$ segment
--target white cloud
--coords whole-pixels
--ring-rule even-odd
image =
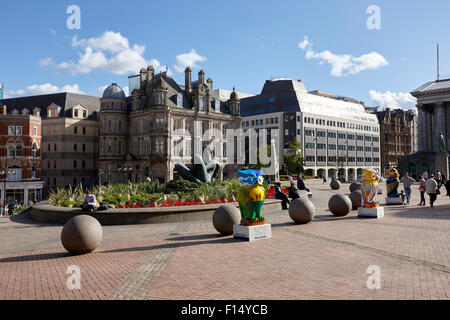
[[[411,93],[399,92],[397,93],[389,91],[383,92],[371,90],[369,92],[371,99],[377,103],[381,108],[402,109],[407,110],[416,108],[417,99],[410,94]]]
[[[177,63],[178,64],[174,65],[174,69],[178,72],[184,72],[185,70],[188,66],[192,68],[198,68],[198,67],[197,63],[207,61],[207,58],[199,55],[194,48],[189,53],[185,53],[181,54],[176,57]]]
[[[356,57],[348,54],[335,54],[327,50],[320,52],[316,52],[310,48],[306,52],[305,56],[307,60],[318,59],[320,64],[322,65],[326,63],[332,66],[330,74],[336,77],[340,77],[350,75],[354,75],[365,70],[374,70],[389,65],[388,61],[383,56],[376,52],[373,52]],[[306,35],[303,42],[299,43],[299,48],[305,51],[308,47],[312,47],[312,43],[309,41]]]
[[[37,62],[42,66],[52,66],[58,69],[66,71],[75,74],[88,74],[95,70],[99,70],[115,74],[122,75],[129,73],[137,73],[141,68],[151,64],[156,65],[155,70],[160,66],[159,60],[154,59],[147,61],[144,56],[146,46],[135,44],[131,46],[128,39],[118,32],[106,31],[99,37],[95,37],[87,39],[79,39],[73,36],[72,43],[72,47],[76,48],[80,48],[84,51],[79,52],[79,58],[77,62],[67,61],[58,64],[53,62],[51,58],[44,59]]]
[[[46,66],[52,65],[54,63],[52,58],[51,57],[47,57],[49,58],[42,59],[38,61],[38,65],[45,67]]]
[[[53,36],[57,35],[56,34],[56,31],[53,29],[50,30],[50,31]]]
[[[309,41],[308,36],[305,36],[303,42],[300,42],[298,45],[300,49],[305,50],[307,47],[312,46],[312,43]]]
[[[84,92],[80,90],[80,89],[78,84],[70,85],[66,85],[61,88],[57,86],[50,83],[44,84],[36,84],[28,86],[26,89],[22,89],[14,91],[5,91],[4,98],[10,98],[26,96],[39,95],[55,93],[64,92],[78,93],[83,94]]]

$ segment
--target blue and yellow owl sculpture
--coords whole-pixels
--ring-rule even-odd
[[[242,217],[241,224],[244,225],[257,225],[265,223],[265,219],[261,214],[262,208],[265,198],[265,190],[263,186],[263,170],[242,170],[238,171],[238,179],[241,187],[237,193],[237,198]]]

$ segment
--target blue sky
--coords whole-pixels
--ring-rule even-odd
[[[440,43],[442,75],[450,75],[450,41],[448,35],[448,16],[450,5],[449,0],[415,1],[354,0],[338,1],[269,0],[223,1],[200,0],[184,1],[74,1],[48,0],[44,1],[2,1],[0,25],[2,32],[2,49],[0,53],[0,82],[4,83],[6,95],[13,96],[64,90],[77,91],[98,95],[102,87],[115,81],[124,88],[128,85],[128,75],[136,73],[150,61],[160,70],[167,66],[177,81],[184,82],[184,75],[180,71],[187,65],[193,65],[194,78],[201,67],[214,82],[214,87],[230,89],[235,86],[236,90],[255,94],[260,92],[265,80],[272,78],[285,78],[302,79],[308,90],[320,89],[365,101],[367,105],[399,106],[407,109],[415,104],[407,93],[436,77],[436,42]],[[68,30],[66,8],[71,5],[78,5],[81,10],[81,30]],[[370,5],[378,5],[381,11],[381,30],[368,30],[366,23],[370,15],[365,12]],[[303,41],[304,49],[298,47]]]

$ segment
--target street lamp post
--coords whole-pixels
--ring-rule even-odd
[[[104,172],[101,168],[99,171],[99,186],[101,186],[102,185],[101,180],[101,176]]]

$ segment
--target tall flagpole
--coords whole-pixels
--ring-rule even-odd
[[[438,82],[440,78],[439,69],[439,42],[437,45],[437,80]]]

